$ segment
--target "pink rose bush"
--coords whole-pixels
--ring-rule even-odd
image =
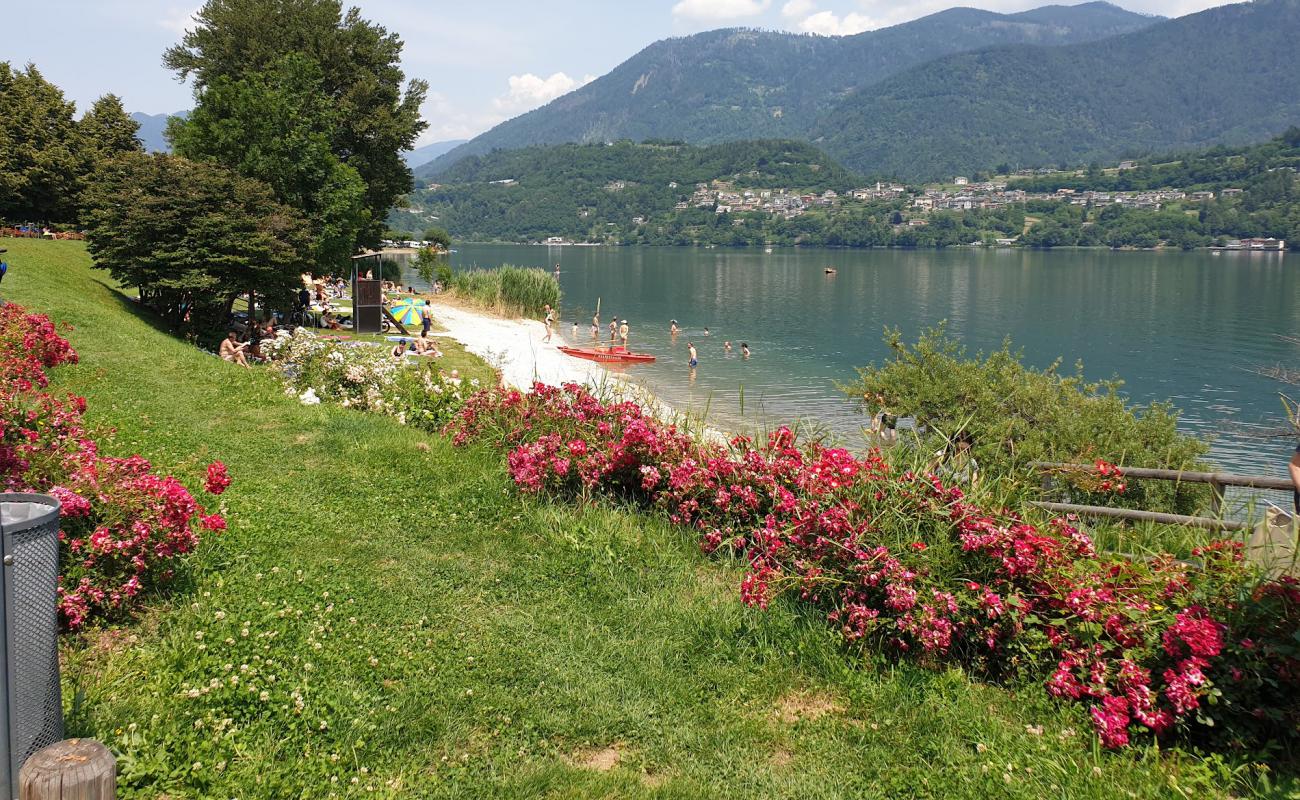
[[[985,509],[939,476],[900,469],[875,450],[860,458],[842,449],[799,443],[789,428],[779,428],[763,443],[739,437],[726,444],[700,443],[629,402],[603,402],[578,385],[534,386],[531,392],[498,389],[474,395],[446,430],[456,444],[482,441],[506,449],[509,476],[524,493],[588,499],[603,494],[661,509],[671,521],[694,530],[704,552],[727,551],[749,565],[739,591],[743,602],[763,609],[784,593],[820,608],[848,642],[930,665],[957,664],[992,679],[1038,678],[1053,697],[1085,707],[1104,746],[1118,749],[1139,733],[1221,739],[1230,745],[1292,740],[1300,726],[1300,585],[1293,577],[1259,583],[1234,542],[1214,542],[1197,551],[1194,564],[1163,556],[1144,561],[1097,553],[1090,538],[1065,518],[1031,521],[1011,509]],[[1100,477],[1121,492],[1122,474],[1108,463]]]
[[[166,583],[173,576],[180,559],[198,546],[201,531],[223,531],[227,524],[220,514],[207,514],[186,488],[172,476],[159,477],[143,457],[113,458],[101,455],[95,438],[82,422],[86,406],[83,397],[56,398],[44,390],[48,384],[47,369],[77,361],[77,355],[48,319],[10,304],[0,308],[0,370],[7,378],[0,388],[0,491],[48,493],[61,501],[59,610],[62,622],[70,630],[79,629],[94,617],[118,617],[136,607],[144,594]],[[217,461],[208,468],[206,489],[218,495],[231,484],[225,466]]]

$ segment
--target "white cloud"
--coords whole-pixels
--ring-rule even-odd
[[[716,22],[756,16],[764,12],[771,5],[771,0],[680,0],[672,7],[672,13],[675,18]]]
[[[509,76],[508,81],[509,89],[507,93],[493,100],[494,107],[500,111],[510,113],[522,113],[545,104],[594,80],[594,76],[588,75],[580,80],[572,78],[563,72],[557,72],[548,77],[543,78],[531,73]]]
[[[831,11],[821,11],[805,18],[799,25],[800,29],[805,32],[828,36],[843,36],[856,34],[879,27],[879,23],[864,14],[852,12],[840,17]]]
[[[158,21],[159,26],[179,36],[184,34],[186,30],[194,26],[194,16],[200,11],[201,6],[187,7],[181,7],[173,6],[166,9]]]
[[[811,14],[817,6],[814,0],[790,0],[783,5],[781,12],[784,18],[791,19],[796,19],[805,17]]]

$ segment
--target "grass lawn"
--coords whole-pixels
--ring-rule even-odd
[[[963,673],[864,661],[843,650],[826,622],[782,601],[765,613],[740,605],[736,565],[703,558],[684,532],[642,515],[601,507],[583,510],[515,497],[496,452],[460,449],[386,419],[327,406],[307,407],[284,395],[271,372],[229,365],[159,332],[94,269],[80,243],[5,240],[11,267],[2,296],[76,326],[69,334],[83,361],[56,371],[56,387],[87,395],[90,421],[117,429],[111,454],[137,452],[197,485],[201,467],[214,457],[226,461],[235,482],[224,497],[232,528],[206,543],[179,587],[134,623],[66,640],[63,656],[69,735],[96,737],[119,753],[120,796],[134,798],[391,796],[395,797],[1092,798],[1241,795],[1259,787],[1224,763],[1146,747],[1119,754],[1100,753],[1083,715],[1054,705],[1037,686],[1016,691],[972,683]]]

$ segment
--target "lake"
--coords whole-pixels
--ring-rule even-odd
[[[855,368],[888,358],[882,329],[897,326],[911,342],[923,328],[947,319],[950,332],[974,350],[995,348],[1009,335],[1030,364],[1042,367],[1061,357],[1067,369],[1080,359],[1089,378],[1121,377],[1132,401],[1171,400],[1182,412],[1183,429],[1213,440],[1212,460],[1231,471],[1284,475],[1292,444],[1251,435],[1283,420],[1278,384],[1251,371],[1254,367],[1282,363],[1300,367],[1300,347],[1277,336],[1300,333],[1300,257],[1282,254],[1003,250],[913,250],[729,249],[501,246],[464,245],[452,256],[455,268],[509,264],[550,268],[561,264],[563,335],[571,337],[573,320],[579,321],[579,341],[588,342],[590,320],[599,298],[603,325],[615,315],[631,320],[631,349],[653,353],[659,361],[628,371],[672,406],[707,412],[718,427],[738,426],[742,421],[812,419],[852,442],[866,420],[835,386],[855,379]],[[698,347],[701,363],[692,375],[686,364],[688,340]],[[675,318],[684,330],[674,341],[668,331]],[[749,361],[738,355],[742,340],[753,350]]]

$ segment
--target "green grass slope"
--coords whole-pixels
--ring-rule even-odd
[[[972,684],[961,674],[857,661],[843,651],[825,623],[781,602],[765,613],[740,606],[735,566],[703,559],[682,532],[634,513],[521,501],[510,491],[499,454],[451,446],[386,419],[326,406],[304,407],[282,393],[271,373],[230,366],[156,330],[94,270],[79,243],[5,240],[12,268],[0,295],[75,326],[70,335],[83,361],[57,371],[55,387],[87,395],[90,421],[117,429],[113,453],[137,452],[192,479],[209,458],[225,460],[236,482],[224,497],[232,529],[204,545],[182,585],[135,624],[65,642],[63,669],[70,735],[98,737],[119,753],[120,798],[524,797],[1102,798],[1241,794],[1227,767],[1153,749],[1099,754],[1083,719],[1053,706],[1033,687],[1017,692]]]

